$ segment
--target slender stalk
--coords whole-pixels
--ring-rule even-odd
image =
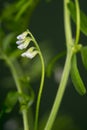
[[[37,130],[38,128],[38,124],[39,110],[40,102],[43,88],[44,80],[45,70],[43,58],[40,52],[40,56],[42,67],[42,74],[40,87],[37,100],[36,110],[35,123],[34,130]]]
[[[47,122],[44,130],[51,130],[52,127],[58,111],[60,106],[60,104],[62,100],[66,86],[70,71],[71,65],[71,61],[73,53],[73,48],[72,50],[73,43],[71,29],[70,19],[69,12],[67,8],[67,3],[68,5],[69,0],[64,0],[64,19],[65,31],[66,41],[67,51],[67,55],[64,68],[62,76],[60,83],[59,88],[57,92],[56,96],[51,112]]]
[[[72,34],[71,29],[70,16],[68,8],[67,10],[67,5],[69,2],[69,0],[64,0],[64,22],[65,32],[66,40],[67,50],[69,46],[72,45]]]
[[[76,28],[77,26],[76,31],[76,37],[75,44],[78,44],[80,33],[80,9],[78,0],[75,0],[76,6]]]
[[[61,80],[58,91],[57,90],[57,94],[52,108],[51,113],[48,120],[44,130],[51,130],[53,124],[55,119],[60,106],[60,104],[62,100],[66,86],[69,74],[71,65],[71,60],[73,52],[71,51],[72,52],[68,53],[66,60],[64,69]]]
[[[24,130],[29,130],[29,126],[28,117],[28,113],[26,109],[22,111],[23,119],[24,123],[23,121],[24,125]]]
[[[38,124],[39,110],[40,104],[42,92],[43,90],[44,81],[45,73],[45,69],[44,60],[40,49],[37,43],[37,42],[33,36],[29,30],[29,34],[30,34],[37,49],[38,49],[41,62],[42,70],[41,79],[40,86],[38,94],[36,106],[36,110],[35,115],[36,113],[35,118],[34,130],[37,130],[38,128]]]
[[[14,66],[12,62],[13,61],[9,61],[11,60],[5,55],[3,57],[6,62],[8,65],[10,69],[12,74],[15,81],[16,87],[17,87],[17,91],[20,93],[22,93],[22,90],[20,85],[19,78],[16,71]]]
[[[3,55],[4,60],[6,61],[11,71],[16,84],[17,90],[19,93],[23,93],[21,87],[18,75],[16,70],[15,69],[14,65],[13,64],[11,60],[10,62],[10,59],[5,55]],[[28,110],[22,110],[22,114],[24,126],[24,130],[29,130],[28,116],[27,111]],[[19,100],[19,102],[20,102],[20,101]]]

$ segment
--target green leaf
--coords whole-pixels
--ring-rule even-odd
[[[34,92],[31,90],[33,89],[31,89],[29,94],[20,93],[22,94],[19,95],[20,107],[21,112],[23,109],[27,109],[33,104],[34,100]]]
[[[25,2],[25,0],[19,0],[16,4],[16,9],[17,7],[18,11]]]
[[[87,36],[87,17],[81,10],[80,12],[80,27],[82,28],[80,28],[83,33]],[[68,5],[68,6],[70,13],[71,16],[74,22],[76,23],[76,9],[75,5],[71,0]]]
[[[19,92],[9,92],[6,97],[4,105],[4,111],[7,113],[11,112],[13,108],[17,102],[19,94],[17,93]]]
[[[5,113],[10,113],[17,102],[19,96],[18,92],[14,92],[12,91],[8,93],[4,102],[3,107],[2,105],[2,110],[0,112],[0,120],[2,118]]]
[[[0,113],[0,120],[2,118],[3,114],[8,113],[10,113],[17,102],[19,99],[21,110],[26,109],[28,109],[32,104],[34,100],[34,93],[32,89],[32,88],[29,87],[29,93],[28,94],[15,92],[16,91],[12,92],[14,91],[8,93],[6,97],[5,101],[2,107],[2,109]]]
[[[81,55],[83,64],[87,71],[87,46],[83,47],[81,49]]]
[[[47,71],[46,72],[48,77],[50,77],[52,73],[52,71],[56,62],[66,54],[66,52],[64,51],[60,53],[53,58],[50,62],[47,67]]]
[[[28,1],[26,2],[22,5],[20,10],[18,12],[15,18],[16,21],[19,20],[19,19],[22,15],[27,9],[30,5],[31,7],[32,1]]]
[[[71,71],[71,78],[74,86],[77,92],[81,95],[87,94],[86,93],[86,89],[82,80],[77,66],[77,61],[76,56],[75,54],[72,58]]]
[[[32,105],[33,101],[33,98],[30,98],[28,95],[22,94],[21,93],[19,97],[20,101],[20,106],[21,104],[20,108],[21,112],[23,109],[27,109]]]
[[[9,34],[4,38],[3,43],[3,50],[5,51],[10,47],[8,47],[11,42],[12,42],[15,35],[14,33],[11,33]]]

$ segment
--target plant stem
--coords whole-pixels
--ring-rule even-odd
[[[33,39],[33,43],[34,43],[39,52],[39,54],[41,62],[42,70],[41,81],[39,90],[37,100],[36,106],[36,110],[35,115],[36,113],[35,118],[34,130],[37,130],[38,128],[38,124],[39,110],[40,104],[42,92],[43,90],[44,81],[45,73],[45,69],[44,60],[40,49],[37,43],[37,42],[29,30],[28,32],[32,38]]]
[[[68,47],[72,45],[72,36],[71,29],[70,16],[69,17],[70,13],[69,15],[69,9],[68,11],[67,5],[69,2],[69,0],[64,0],[64,23],[65,31],[66,41],[67,49],[70,48]]]
[[[28,117],[28,111],[26,109],[22,111],[23,119],[24,123],[23,121],[24,125],[24,130],[29,130],[29,126]]]
[[[60,104],[62,100],[66,86],[69,74],[71,65],[71,60],[73,52],[71,50],[70,53],[67,54],[67,56],[65,64],[64,69],[61,80],[58,91],[57,90],[57,94],[52,108],[51,113],[47,122],[46,126],[44,130],[51,130],[53,124],[57,114],[58,109],[59,111]]]
[[[23,93],[22,92],[21,86],[19,81],[19,77],[12,62],[6,55],[2,56],[4,57],[4,59],[9,67],[10,69],[16,84],[17,90],[19,93]]]
[[[75,0],[76,8],[76,28],[77,26],[76,31],[76,37],[75,44],[78,44],[79,40],[80,32],[80,9],[78,0]]]
[[[42,74],[40,87],[37,100],[36,110],[35,123],[34,130],[37,130],[38,126],[38,123],[39,111],[40,102],[42,93],[44,81],[45,70],[43,58],[41,53],[39,54],[40,56],[42,67]]]
[[[60,106],[60,104],[62,100],[66,86],[70,71],[71,65],[71,61],[73,53],[73,48],[72,50],[73,44],[71,29],[70,18],[68,8],[67,10],[67,5],[69,1],[70,0],[64,0],[64,19],[65,31],[66,41],[67,51],[67,55],[64,68],[62,76],[60,83],[59,88],[57,92],[56,96],[51,112],[47,122],[44,130],[51,130],[52,127],[58,111]]]
[[[10,69],[16,84],[17,90],[19,93],[23,93],[21,87],[18,75],[16,70],[15,67],[12,62],[7,56],[3,54],[3,57],[4,59],[8,65]],[[28,116],[26,108],[25,110],[22,110],[22,114],[24,126],[24,130],[29,130]],[[20,100],[19,101],[20,103]]]

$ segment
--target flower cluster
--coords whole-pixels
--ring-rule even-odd
[[[17,47],[22,50],[27,48],[29,44],[32,40],[32,39],[29,35],[28,37],[29,31],[28,30],[26,31],[21,34],[17,36],[17,40],[16,43],[18,46]],[[27,57],[31,59],[35,57],[38,53],[38,49],[37,51],[36,47],[30,47],[28,50],[21,54],[22,57]]]

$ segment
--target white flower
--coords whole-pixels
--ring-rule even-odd
[[[18,40],[22,40],[25,39],[28,34],[28,30],[19,35],[17,37]]]
[[[29,33],[28,29],[27,31],[26,31],[21,34],[17,36],[17,40],[16,43],[18,46],[16,47],[20,49],[23,50],[21,49],[26,49],[31,41],[33,41],[32,37],[31,37],[28,35]],[[37,51],[35,47],[30,47],[27,51],[21,54],[22,57],[27,57],[31,59],[37,55],[39,53],[38,50]]]
[[[35,57],[38,53],[37,49],[36,51],[35,48],[36,47],[32,47],[30,48],[25,52],[20,55],[23,57],[27,57],[31,59]]]
[[[22,50],[23,49],[27,48],[27,47],[32,39],[30,37],[26,37],[24,40],[20,40],[15,43],[18,44],[18,48]]]
[[[18,45],[24,42],[24,40],[19,40],[15,42],[17,43],[15,44],[19,44]]]

